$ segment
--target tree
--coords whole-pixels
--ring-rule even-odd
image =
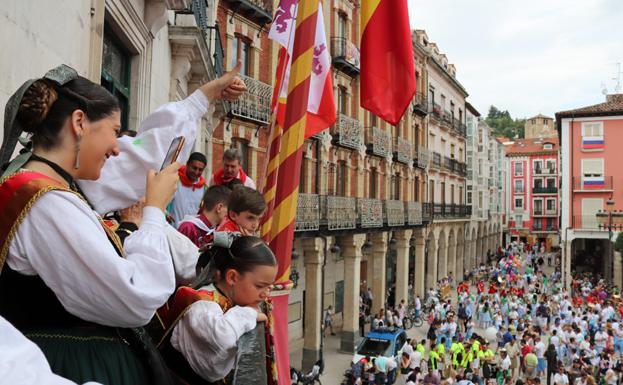
[[[614,245],[614,249],[619,252],[622,253],[623,253],[623,232],[619,232],[615,241]]]
[[[513,119],[510,113],[506,110],[503,111],[492,105],[491,105],[487,116],[484,121],[492,128],[495,136],[501,136],[511,138],[524,138],[525,134],[524,129],[525,119]]]

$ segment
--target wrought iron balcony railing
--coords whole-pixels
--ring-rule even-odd
[[[331,52],[333,60],[333,66],[338,70],[343,72],[352,77],[358,75],[360,71],[360,54],[359,50],[353,42],[343,37],[333,37],[331,40]]]
[[[434,102],[431,103],[430,100],[428,105],[429,109],[429,113],[432,114],[433,117],[437,119],[441,119],[442,113],[441,105],[438,104]]]
[[[613,176],[601,176],[591,176],[573,177],[573,188],[574,192],[613,191]]]
[[[339,112],[336,124],[332,128],[333,140],[334,144],[358,150],[362,144],[361,140],[362,129],[359,121]]]
[[[472,207],[468,205],[450,204],[440,203],[442,204],[434,203],[433,216],[434,219],[453,218],[465,218],[471,216],[472,211]]]
[[[352,229],[356,228],[357,221],[356,198],[350,197],[330,196],[326,196],[326,210],[327,226],[329,230],[335,230]]]
[[[365,129],[365,141],[368,153],[374,155],[382,157],[388,156],[391,152],[391,136],[389,132],[385,130],[375,127],[369,127]]]
[[[382,201],[377,199],[361,198],[358,201],[359,204],[360,224],[362,228],[381,227],[383,226],[383,216]]]
[[[233,19],[233,14],[240,14],[262,26],[272,22],[273,8],[273,4],[272,0],[227,0],[225,1],[231,4],[233,13],[230,19]],[[276,17],[278,20],[279,16],[279,12],[284,12],[281,10],[277,10]]]
[[[320,225],[320,204],[319,195],[315,194],[309,194],[299,193],[297,208],[296,218],[295,231],[303,231],[318,230]]]
[[[395,200],[385,200],[385,204],[386,222],[388,226],[403,226],[405,223],[405,205],[403,201]]]
[[[432,152],[432,167],[439,169],[441,168],[442,159],[441,154],[440,154],[436,152]]]
[[[444,155],[442,168],[447,171],[452,172],[454,171],[454,167],[453,159],[449,157],[445,156]]]
[[[409,164],[412,160],[412,147],[410,143],[406,139],[399,137],[395,138],[394,151],[394,159],[399,162],[406,164]]]
[[[534,187],[532,190],[533,194],[556,194],[558,191],[557,187]]]
[[[424,223],[428,223],[432,220],[433,216],[433,204],[428,202],[423,202],[422,205],[422,222]]]
[[[409,201],[405,202],[407,214],[407,225],[421,225],[423,220],[422,203],[420,202]]]
[[[428,113],[428,102],[426,97],[427,96],[422,93],[416,93],[415,96],[413,106],[413,113],[423,116],[427,115]]]
[[[332,196],[300,193],[298,202],[295,226],[295,232],[336,231],[376,228],[385,226],[392,227],[417,226],[430,222],[432,218],[432,205],[427,203],[396,200],[385,200],[336,196]],[[448,209],[448,216],[459,215]]]
[[[422,146],[418,146],[417,151],[417,162],[415,165],[420,168],[424,169],[428,167],[430,159],[430,151],[424,147]]]
[[[230,103],[230,113],[235,117],[251,121],[257,124],[264,125],[268,125],[270,117],[270,107],[273,91],[273,87],[269,85],[251,77],[239,74],[238,76],[244,81],[247,87],[247,91],[237,100]]]

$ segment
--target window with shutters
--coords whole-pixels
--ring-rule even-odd
[[[603,151],[604,147],[604,141],[603,122],[582,122],[582,151],[590,152],[597,151]]]
[[[523,162],[515,162],[514,165],[514,176],[523,176]]]
[[[604,158],[592,158],[590,159],[582,159],[582,174],[584,178],[589,177],[603,177],[604,173]]]

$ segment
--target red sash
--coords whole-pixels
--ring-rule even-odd
[[[0,182],[0,223],[0,271],[1,271],[7,256],[10,245],[20,225],[36,201],[49,191],[63,191],[75,194],[84,199],[81,195],[66,187],[59,181],[40,173],[26,170],[15,173]],[[103,223],[102,219],[97,216],[108,237],[120,256],[124,255],[123,248],[117,235],[107,226]]]
[[[217,291],[196,290],[186,286],[181,286],[176,291],[162,307],[157,311],[156,316],[159,322],[159,328],[161,328],[162,335],[155,336],[155,342],[158,347],[166,340],[178,322],[189,309],[191,305],[200,300],[205,300],[215,302],[221,307],[224,313],[232,307],[231,301]]]
[[[36,201],[47,192],[57,190],[73,192],[64,186],[60,182],[45,175],[31,171],[23,171],[13,174],[0,182],[0,219],[0,272],[7,257],[10,244],[23,220]]]

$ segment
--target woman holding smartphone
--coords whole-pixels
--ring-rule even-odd
[[[174,290],[175,282],[172,263],[163,229],[166,224],[163,209],[174,194],[179,165],[175,162],[156,173],[173,138],[183,134],[192,144],[199,119],[207,110],[209,103],[219,98],[236,99],[246,88],[236,76],[236,70],[202,87],[185,100],[163,106],[145,120],[141,142],[129,136],[116,140],[120,125],[120,109],[115,97],[99,86],[80,76],[68,66],[60,66],[39,79],[25,83],[7,102],[5,139],[0,154],[1,160],[12,153],[17,138],[23,131],[31,134],[33,146],[32,154],[19,157],[8,168],[14,172],[0,180],[0,307],[0,314],[42,349],[55,373],[77,382],[95,381],[108,384],[152,384],[167,383],[166,370],[140,327],[146,324]],[[122,245],[117,238],[102,222],[100,214],[129,206],[144,195],[145,201],[141,225]]]

